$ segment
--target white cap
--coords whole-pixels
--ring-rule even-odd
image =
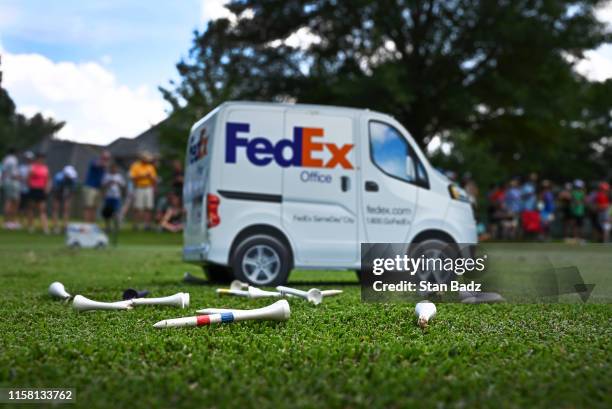
[[[77,172],[75,168],[71,165],[66,165],[63,170],[63,174],[70,179],[76,179],[77,177]]]

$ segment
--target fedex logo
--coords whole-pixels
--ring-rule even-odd
[[[250,139],[237,135],[241,133],[249,133],[250,125],[246,123],[237,123],[227,122],[226,127],[226,146],[225,159],[226,163],[236,163],[238,148],[243,147],[246,152],[247,159],[256,166],[265,166],[274,161],[281,167],[287,167],[334,168],[339,166],[345,169],[354,169],[347,157],[354,144],[346,144],[341,146],[331,143],[323,143],[316,139],[324,137],[324,130],[320,128],[293,127],[293,139],[282,139],[275,144],[263,137],[257,137]],[[325,162],[322,158],[320,152],[328,151],[332,158]]]
[[[208,151],[208,140],[207,129],[203,128],[198,136],[195,137],[189,147],[189,163],[191,164],[203,158],[207,155]]]

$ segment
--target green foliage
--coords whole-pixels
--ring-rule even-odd
[[[198,272],[198,267],[180,262],[180,236],[123,232],[117,249],[72,251],[65,248],[61,238],[0,231],[0,298],[0,387],[75,387],[78,407],[94,408],[209,407],[227,408],[398,407],[506,407],[510,408],[553,407],[609,408],[612,403],[610,305],[464,305],[438,304],[438,315],[425,333],[416,326],[411,304],[362,304],[354,272],[328,271],[295,271],[290,283],[301,287],[340,288],[346,291],[316,307],[297,299],[290,300],[291,319],[285,323],[245,322],[208,327],[155,330],[151,325],[158,320],[195,313],[195,309],[209,307],[255,308],[266,305],[269,300],[217,297],[214,286],[187,286],[180,281],[184,271]],[[63,282],[69,292],[100,300],[118,300],[125,288],[149,289],[155,297],[187,290],[192,298],[188,310],[158,307],[140,308],[131,311],[76,313],[70,306],[50,299],[45,291],[54,279]]]
[[[476,0],[393,0],[336,2],[329,0],[307,1],[281,1],[235,0],[228,7],[239,18],[235,24],[223,19],[210,22],[203,32],[196,32],[189,59],[177,65],[182,80],[163,93],[175,108],[173,133],[167,134],[168,144],[183,147],[189,125],[221,102],[232,99],[281,100],[370,108],[389,113],[402,122],[420,144],[425,146],[435,135],[453,143],[454,135],[470,134],[484,153],[493,154],[504,172],[514,173],[525,170],[547,170],[549,177],[590,176],[602,171],[602,153],[593,146],[610,136],[612,95],[609,83],[591,83],[573,71],[573,62],[584,52],[610,40],[610,33],[594,16],[594,9],[603,4],[602,0],[535,2],[526,0],[495,2]],[[293,47],[284,40],[300,30],[315,39],[308,47]],[[584,159],[596,161],[595,167]]]
[[[52,135],[63,127],[64,122],[57,122],[49,118],[45,118],[39,113],[30,118],[16,112],[16,108],[14,103],[6,90],[0,87],[0,157],[3,157],[7,150],[12,147],[18,150],[23,150],[28,148],[40,141],[47,136]]]

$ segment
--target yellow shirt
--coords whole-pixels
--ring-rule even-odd
[[[140,188],[144,188],[153,186],[155,181],[157,177],[157,173],[155,168],[153,164],[148,163],[140,161],[136,161],[130,168],[130,177],[133,181],[135,187]]]

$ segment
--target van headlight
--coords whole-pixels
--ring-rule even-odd
[[[449,184],[448,189],[449,193],[452,199],[462,201],[467,203],[471,203],[469,197],[465,191],[454,184]]]

